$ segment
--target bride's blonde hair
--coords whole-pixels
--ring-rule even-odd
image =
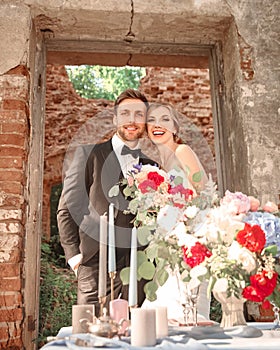
[[[147,111],[147,115],[148,117],[149,113],[155,110],[160,107],[162,107],[166,108],[169,112],[172,119],[174,123],[174,126],[176,131],[173,135],[174,141],[175,142],[179,144],[183,142],[182,141],[180,137],[178,136],[180,127],[179,126],[179,113],[175,110],[173,106],[168,103],[164,103],[154,102],[155,103],[150,103]]]

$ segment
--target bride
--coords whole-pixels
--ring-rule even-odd
[[[147,129],[148,135],[153,144],[155,144],[159,152],[161,167],[167,172],[176,175],[182,176],[184,180],[184,186],[192,189],[196,195],[203,189],[208,179],[204,170],[195,152],[187,145],[182,143],[178,136],[179,128],[179,122],[177,113],[174,108],[167,104],[151,103],[147,112]],[[180,323],[184,323],[184,317],[182,301],[187,295],[181,295],[188,292],[184,291],[185,284],[179,279],[177,274],[170,271],[168,279],[164,285],[157,290],[157,300],[152,302],[145,300],[142,307],[147,308],[157,306],[166,306],[168,311],[168,320],[173,319]],[[207,283],[203,282],[200,286],[198,295],[197,306],[198,321],[208,320],[210,311],[210,301],[207,297]]]

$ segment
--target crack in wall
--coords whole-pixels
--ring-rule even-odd
[[[129,42],[130,42],[134,41],[135,37],[135,35],[132,30],[133,23],[134,17],[134,5],[133,0],[131,0],[131,9],[130,14],[131,12],[130,21],[129,29],[128,31],[124,38],[124,41]]]

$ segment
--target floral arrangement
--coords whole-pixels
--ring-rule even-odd
[[[198,286],[202,281],[209,281],[209,292],[227,292],[228,296],[233,295],[237,297],[266,304],[270,301],[280,307],[280,287],[277,260],[280,254],[280,220],[277,206],[271,202],[261,208],[258,199],[239,192],[233,193],[226,191],[225,196],[220,199],[216,185],[210,178],[203,191],[197,196],[193,190],[184,187],[184,180],[181,176],[171,175],[154,166],[144,166],[138,165],[121,184],[124,195],[131,198],[127,211],[135,215],[134,225],[138,228],[138,241],[146,248],[138,252],[138,279],[144,278],[148,281],[144,288],[147,299],[152,301],[156,299],[156,290],[165,283],[171,273],[179,274],[181,279],[194,288]],[[124,284],[129,283],[129,268],[125,268],[120,274]],[[114,196],[118,191],[120,186],[116,185],[111,190],[109,195]]]

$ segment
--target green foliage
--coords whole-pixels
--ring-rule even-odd
[[[71,273],[69,269],[64,269],[57,265],[55,260],[52,256],[52,242],[48,243],[42,243],[41,254],[41,271],[40,294],[39,330],[38,342],[40,347],[45,341],[47,336],[51,336],[56,335],[60,328],[66,326],[71,325],[72,305],[76,303],[77,289],[76,280],[74,274]]]
[[[138,89],[140,80],[145,74],[145,68],[135,67],[114,67],[81,65],[83,66],[66,66],[66,70],[68,74],[69,78],[78,94],[85,98],[97,99],[101,98],[111,100],[115,100],[118,95],[127,88],[131,88]]]
[[[49,242],[43,242],[41,246],[41,263],[40,296],[39,325],[38,347],[42,346],[45,342],[47,336],[51,336],[56,335],[60,328],[64,326],[71,325],[72,321],[72,305],[76,303],[77,293],[77,288],[76,279],[74,275],[70,270],[65,268],[66,263],[63,249],[60,244],[58,232],[56,214],[58,202],[61,194],[62,185],[60,184],[52,187],[51,196],[51,238]]]

